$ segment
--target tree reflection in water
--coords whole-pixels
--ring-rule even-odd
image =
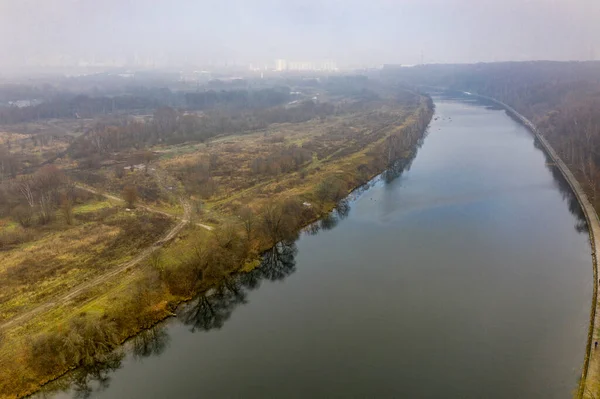
[[[216,287],[190,301],[179,308],[177,317],[180,322],[191,327],[191,332],[202,331],[206,332],[223,327],[237,306],[247,303],[248,293],[260,287],[262,281],[282,281],[296,271],[296,262],[297,248],[294,241],[295,239],[279,243],[264,253],[261,264],[251,271],[224,278]],[[70,391],[75,398],[87,398],[95,391],[105,389],[110,383],[110,374],[121,367],[125,352],[122,348],[110,355],[108,361],[77,369],[58,380],[47,385],[38,397],[47,397],[59,391]],[[130,352],[133,359],[138,360],[148,357],[160,355],[169,345],[168,324],[162,323],[150,329],[145,330],[129,341],[126,347]],[[335,209],[320,220],[305,228],[304,232],[311,235],[317,234],[321,230],[330,230],[336,227],[340,221],[348,217],[351,209],[350,201],[346,199],[338,203]],[[398,162],[381,176],[386,185],[398,177],[411,165],[412,159]],[[364,191],[371,187],[371,182],[364,186]]]
[[[74,380],[72,382],[74,394],[74,398],[89,398],[94,391],[100,391],[107,388],[110,384],[110,374],[120,368],[122,360],[124,357],[124,352],[121,349],[108,356],[108,360],[83,367],[75,372]]]
[[[101,391],[107,388],[110,384],[110,374],[120,368],[125,354],[123,350],[120,349],[107,356],[105,361],[81,367],[52,382],[48,383],[35,397],[40,398],[48,398],[53,396],[58,392],[64,391],[65,392],[70,391],[73,398],[89,398],[94,391]]]
[[[223,327],[237,306],[248,303],[248,292],[258,289],[263,281],[282,281],[296,271],[296,263],[297,247],[293,241],[280,243],[264,253],[260,266],[249,272],[227,277],[207,293],[200,295],[188,303],[181,306],[178,312],[178,320],[190,327],[192,331],[209,331]],[[68,391],[76,398],[87,398],[95,391],[101,391],[110,385],[110,374],[120,368],[126,351],[130,349],[131,357],[136,360],[159,355],[169,346],[168,324],[162,323],[153,328],[142,332],[130,341],[125,350],[119,349],[109,356],[104,362],[80,368],[47,385],[36,397],[49,397],[58,391]],[[554,182],[567,202],[569,210],[578,219],[575,228],[578,232],[588,232],[585,218],[577,200],[558,168],[553,165],[551,160],[547,158],[547,166],[554,178]],[[350,201],[344,200],[337,205],[336,209],[320,220],[305,228],[304,232],[311,235],[317,234],[321,229],[328,230],[335,228],[341,220],[350,214]],[[381,180],[374,180],[388,184],[402,175],[411,165],[413,157],[396,163],[381,175]],[[372,182],[355,192],[358,193],[371,187]],[[536,141],[536,147],[540,148]]]
[[[410,157],[406,158],[402,158],[397,160],[387,169],[383,172],[381,176],[385,184],[389,184],[400,177],[401,177],[404,172],[409,170],[416,156],[418,149],[422,146],[424,139],[422,138],[417,145],[417,147]]]
[[[131,349],[133,357],[137,360],[154,355],[159,355],[167,348],[170,341],[170,337],[164,324],[159,324],[136,335],[132,340],[132,347]]]
[[[252,271],[229,277],[223,280],[217,287],[198,297],[189,303],[182,306],[178,316],[181,322],[191,327],[192,332],[199,331],[209,331],[215,329],[220,329],[231,316],[235,308],[239,305],[247,303],[248,292],[258,288],[262,280],[277,281],[284,279],[295,271],[295,257],[298,251],[294,242],[283,242],[278,244],[264,253],[261,265]]]
[[[246,302],[246,293],[237,289],[238,285],[235,281],[228,284],[223,283],[216,290],[212,290],[207,294],[201,295],[187,304],[183,305],[178,314],[178,319],[184,324],[192,326],[191,331],[194,332],[198,330],[207,331],[214,329],[220,329],[229,318],[237,305],[242,304]]]
[[[559,169],[554,162],[546,152],[540,142],[532,135],[534,147],[543,153],[546,161],[546,168],[550,171],[553,176],[554,183],[562,195],[563,199],[567,202],[570,213],[576,217],[576,223],[574,227],[577,232],[587,234],[589,230],[585,216],[578,201],[569,184],[564,177]],[[466,96],[462,92],[450,92],[443,93],[442,97],[449,99],[464,99],[486,106],[488,109],[503,110],[497,103],[481,98],[476,98],[472,96]],[[507,111],[507,115],[520,124],[522,122]]]
[[[563,198],[567,203],[570,213],[576,217],[576,223],[574,227],[578,233],[588,233],[588,227],[586,218],[577,198],[570,186],[557,166],[555,165],[553,160],[546,154],[538,140],[534,139],[534,146],[545,154],[546,167],[552,174],[555,187],[557,187]]]
[[[351,208],[350,201],[345,199],[337,203],[335,208],[331,212],[324,216],[318,221],[313,223],[305,228],[304,228],[303,232],[309,235],[314,235],[318,234],[322,230],[330,230],[338,226],[339,221],[345,219],[350,213]]]
[[[218,286],[199,296],[190,302],[181,306],[177,317],[183,324],[191,326],[192,331],[208,331],[221,328],[230,317],[236,307],[247,302],[248,292],[258,288],[263,280],[280,281],[292,274],[296,269],[295,257],[297,253],[297,247],[293,241],[280,243],[264,253],[260,266],[249,272],[227,277],[220,282]],[[50,397],[60,391],[70,392],[74,398],[86,398],[96,391],[100,391],[108,387],[110,383],[110,374],[121,367],[125,352],[122,348],[109,355],[106,361],[79,368],[59,379],[46,385],[42,391],[36,396],[40,398]],[[160,323],[152,328],[142,332],[130,340],[126,347],[130,352],[133,359],[138,360],[148,357],[160,355],[168,346],[170,338],[167,329],[167,323]]]

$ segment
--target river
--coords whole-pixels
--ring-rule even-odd
[[[241,276],[179,310],[179,316],[130,341],[123,357],[95,370],[81,371],[61,382],[69,389],[49,395],[60,399],[87,395],[94,398],[247,398],[302,397],[497,398],[568,398],[576,388],[583,362],[592,296],[593,275],[588,238],[580,211],[566,185],[527,130],[498,109],[467,100],[436,97],[436,112],[423,145],[409,168],[380,176],[368,187],[355,193],[338,211],[303,234],[294,244],[282,245],[267,254],[264,264],[252,273]]]

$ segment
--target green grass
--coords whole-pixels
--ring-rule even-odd
[[[73,214],[83,214],[88,213],[95,212],[102,209],[109,208],[113,206],[110,202],[106,200],[107,201],[99,201],[91,202],[73,207]]]
[[[200,143],[196,143],[192,144],[185,144],[173,146],[159,147],[155,149],[160,152],[160,158],[165,160],[174,158],[179,156],[196,152],[200,149],[206,147],[206,144]]]
[[[0,231],[4,232],[8,232],[13,231],[19,227],[18,223],[10,219],[3,219],[1,220],[0,221]]]

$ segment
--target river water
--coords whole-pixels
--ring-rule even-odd
[[[86,374],[80,373],[67,391],[50,395],[59,398],[88,395],[95,398],[272,398],[276,397],[521,398],[568,398],[576,387],[583,362],[593,283],[590,249],[580,211],[561,178],[534,143],[532,135],[502,111],[465,99],[435,98],[436,112],[423,145],[408,170],[387,173],[353,196],[340,210],[301,235],[294,245],[282,245],[267,254],[264,264],[253,272],[232,280],[208,297],[202,297],[179,311],[179,316],[132,340],[124,358]]]

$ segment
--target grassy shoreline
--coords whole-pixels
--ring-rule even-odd
[[[177,274],[188,259],[181,259],[181,254],[192,254],[199,251],[198,246],[193,246],[200,241],[212,240],[218,233],[212,234],[192,224],[185,228],[176,240],[164,248],[159,272],[151,259],[148,265],[129,270],[119,282],[110,282],[94,290],[90,295],[91,299],[75,309],[80,318],[107,319],[106,310],[123,303],[126,307],[139,306],[139,310],[144,312],[143,318],[131,320],[127,318],[115,332],[116,336],[109,344],[111,351],[142,331],[171,316],[178,305],[213,287],[219,279],[206,269],[202,270],[203,279],[189,291],[178,286],[184,274]],[[420,144],[433,113],[433,106],[429,98],[420,97],[420,104],[401,126],[388,126],[380,139],[348,157],[342,157],[329,164],[319,164],[318,171],[292,190],[284,191],[268,201],[280,201],[284,203],[292,198],[314,198],[315,205],[310,212],[303,212],[302,217],[294,219],[294,233],[325,216],[334,208],[336,202],[327,198],[318,204],[314,193],[319,182],[331,179],[342,182],[343,192],[335,194],[346,196],[361,187],[387,169],[392,164],[384,162],[372,163],[376,156],[375,149],[379,150],[390,136],[404,137],[411,135],[410,146],[396,156],[400,159],[411,159]],[[59,378],[77,367],[77,365],[59,366],[51,362],[53,368],[31,371],[31,358],[21,340],[21,347],[13,358],[23,366],[11,375],[5,370],[0,388],[0,397],[10,398],[26,396],[37,391],[44,385]],[[262,237],[250,239],[245,257],[232,269],[224,268],[224,276],[256,268],[259,254],[272,247],[275,238]],[[133,296],[145,297],[143,302],[130,305],[131,287],[142,287],[133,292]],[[112,314],[113,320],[131,313],[130,310]],[[221,202],[218,211],[229,213],[231,208]],[[175,275],[174,290],[170,285],[168,273]],[[269,206],[266,200],[260,200],[254,207]],[[358,166],[371,165],[367,172]],[[67,319],[58,328],[64,330]],[[10,380],[13,384],[8,386],[4,383]],[[100,359],[92,358],[93,362]],[[4,378],[8,374],[9,379]]]

